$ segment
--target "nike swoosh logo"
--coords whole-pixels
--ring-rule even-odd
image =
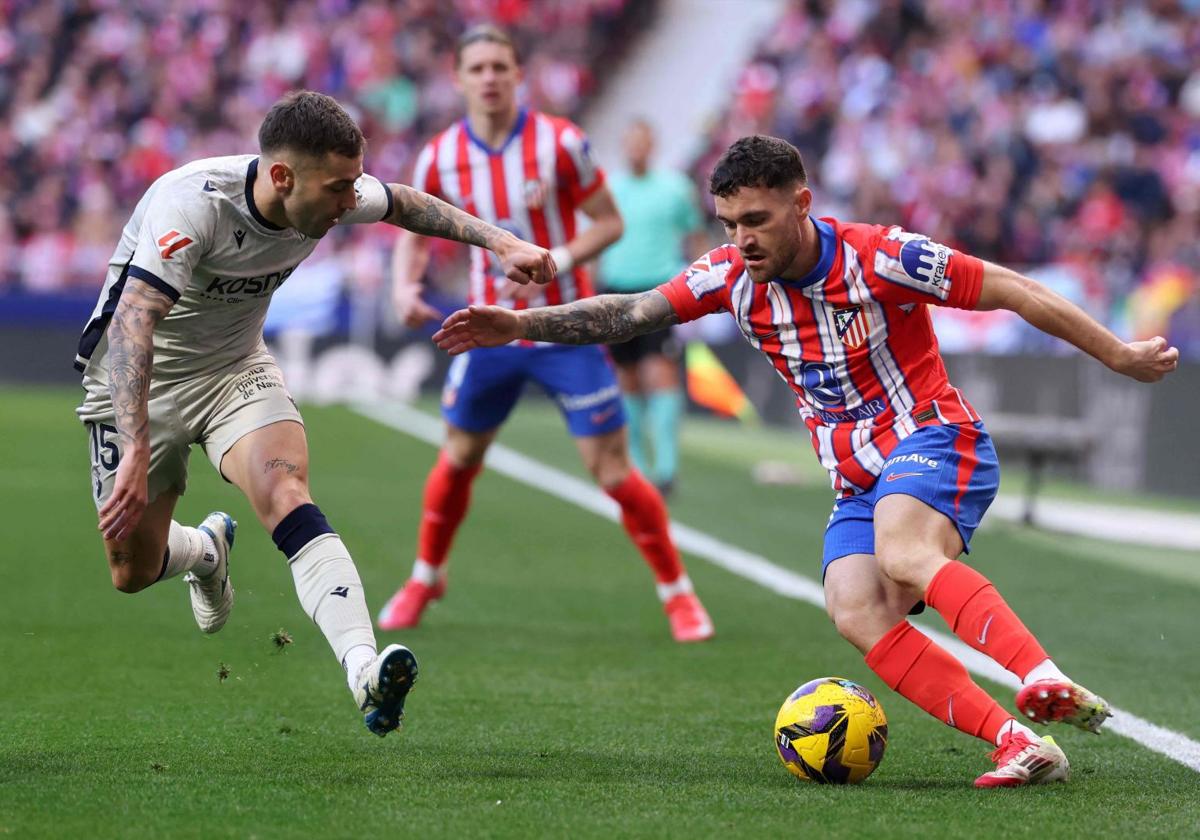
[[[902,473],[895,473],[889,474],[885,480],[891,482],[903,478],[913,476],[918,476],[924,474],[923,472],[906,472]]]
[[[605,410],[597,412],[592,412],[590,416],[590,422],[597,425],[605,422],[613,416],[619,407],[614,405]]]
[[[953,714],[953,696],[951,696],[948,701],[948,705],[947,724],[952,727],[956,726]]]
[[[978,638],[979,645],[985,645],[987,635],[990,625],[993,621],[994,615],[989,615]]]

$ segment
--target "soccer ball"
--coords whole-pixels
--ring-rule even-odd
[[[886,747],[888,730],[885,713],[876,698],[862,686],[842,678],[832,677],[812,680],[800,686],[783,703],[775,722],[775,747],[786,768],[799,778],[825,784],[846,784],[862,782],[879,766]]]

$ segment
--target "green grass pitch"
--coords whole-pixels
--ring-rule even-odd
[[[927,717],[881,685],[817,609],[781,597],[692,557],[689,570],[718,627],[713,643],[683,647],[671,642],[646,569],[615,524],[486,471],[452,555],[450,592],[416,631],[380,637],[412,646],[423,666],[403,732],[380,740],[365,731],[325,642],[298,607],[285,563],[236,491],[221,482],[198,451],[178,517],[194,523],[212,509],[228,509],[241,522],[232,568],[239,603],[222,633],[204,638],[192,624],[185,585],[176,579],[132,597],[110,586],[88,493],[87,439],[72,414],[77,391],[9,389],[0,394],[0,508],[5,526],[0,659],[0,837],[784,837],[938,837],[1195,836],[1200,829],[1198,774],[1121,737],[1057,731],[1075,769],[1070,784],[1018,791],[975,791],[970,781],[987,767],[986,748]],[[1194,738],[1200,735],[1197,582],[1191,557],[1165,555],[1147,572],[1134,549],[1106,547],[1102,563],[1090,556],[1095,544],[995,525],[979,533],[971,560],[990,576],[1065,669],[1122,707]],[[356,557],[374,611],[409,572],[424,474],[435,458],[432,448],[340,408],[306,408],[315,496]],[[766,456],[807,465],[812,453],[799,435],[708,422],[688,427],[675,518],[803,573],[814,576],[831,495],[821,479],[800,487],[765,487],[751,481],[750,464]],[[881,698],[890,719],[892,740],[881,768],[862,787],[836,789],[797,783],[772,751],[771,726],[780,702],[801,681],[834,673],[861,681]],[[522,407],[500,440],[579,475],[573,450],[554,413],[536,404]],[[269,637],[283,627],[296,643],[277,653]],[[985,683],[1011,709],[1011,694]]]

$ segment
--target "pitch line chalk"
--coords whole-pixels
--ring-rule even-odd
[[[823,591],[818,582],[672,519],[671,528],[677,545],[681,550],[786,597],[824,609]],[[495,442],[491,447],[486,460],[488,467],[509,478],[615,522],[619,521],[619,505],[593,485]],[[1156,752],[1200,773],[1200,743],[1183,734],[1155,724],[1125,710],[1113,707],[1114,717],[1105,724],[1105,730],[1131,739]],[[352,408],[360,415],[437,447],[441,446],[444,434],[441,420],[402,403],[357,404]],[[953,654],[975,675],[1014,690],[1020,688],[1020,681],[989,658],[944,632],[918,624],[921,630]]]

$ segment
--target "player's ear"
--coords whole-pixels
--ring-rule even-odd
[[[796,187],[794,195],[794,201],[798,218],[801,221],[805,220],[810,214],[812,202],[812,191],[806,186],[801,184]]]
[[[283,161],[274,161],[270,166],[268,171],[271,178],[272,184],[276,190],[284,194],[289,194],[294,189],[295,183],[295,173],[292,167]]]

